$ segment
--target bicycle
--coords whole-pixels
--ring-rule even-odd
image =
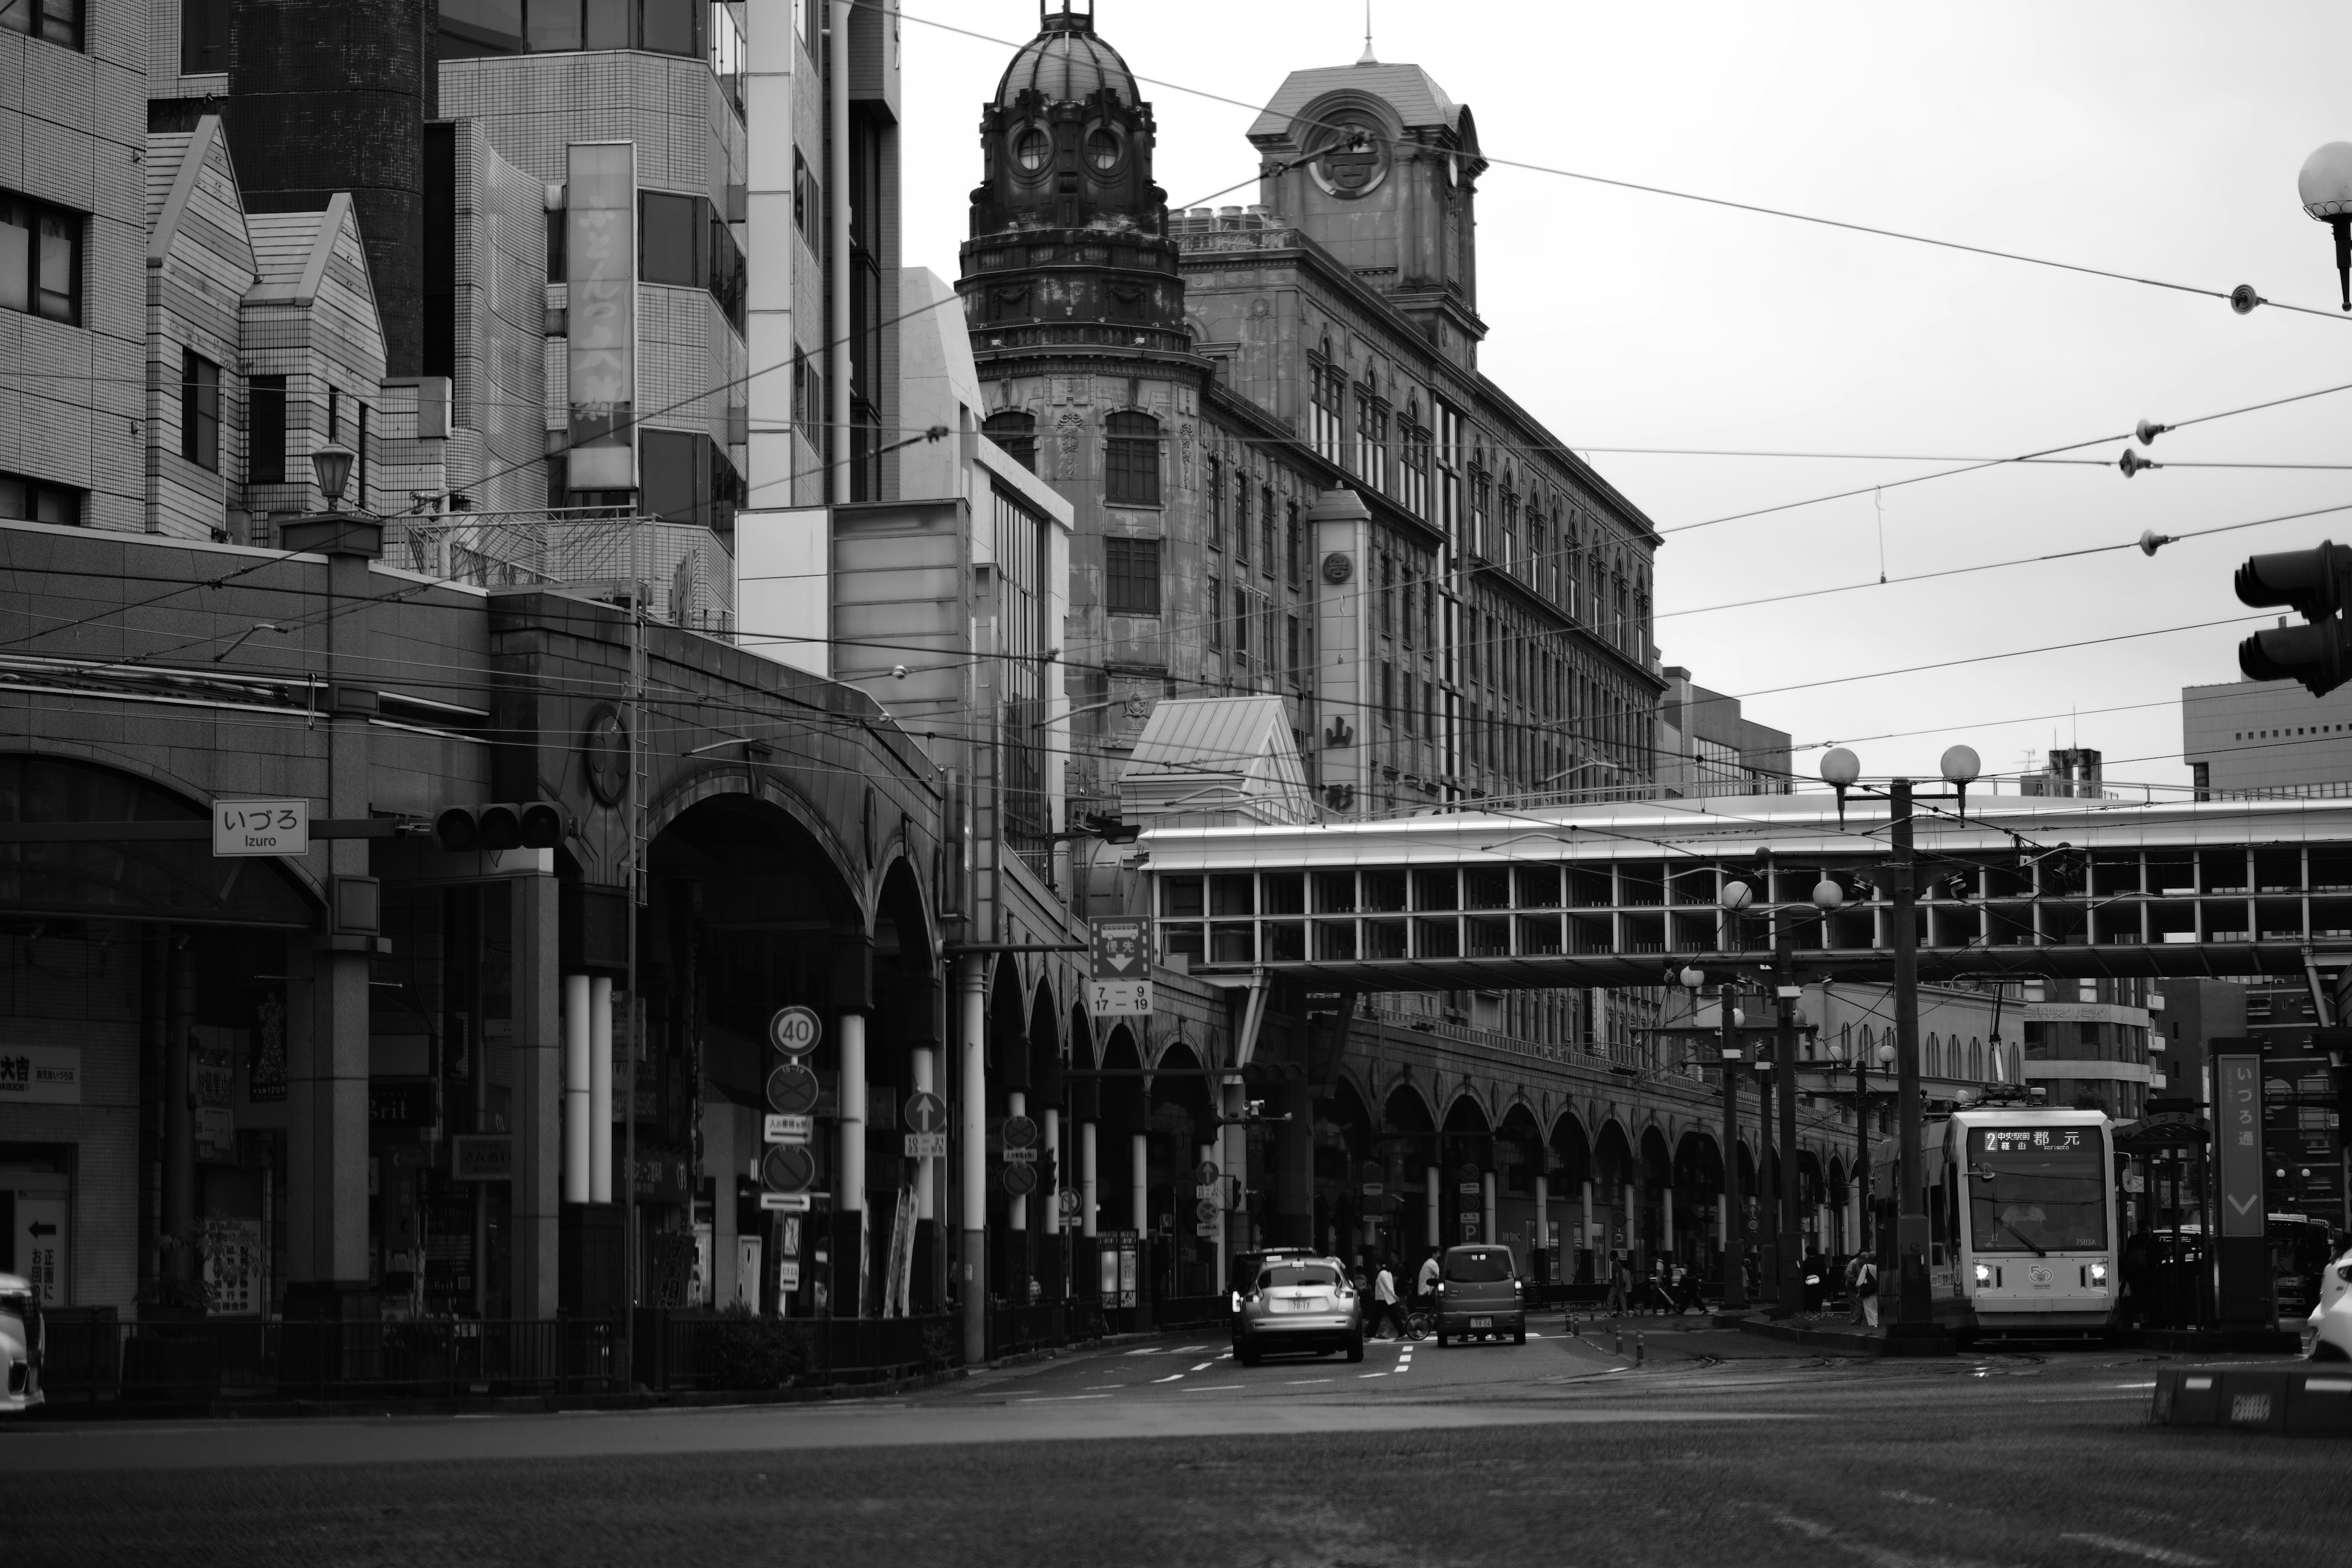
[[[1403,1336],[1416,1342],[1428,1338],[1434,1331],[1435,1319],[1433,1312],[1427,1308],[1415,1307],[1406,1310],[1402,1315]]]

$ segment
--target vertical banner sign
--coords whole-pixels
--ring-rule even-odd
[[[2217,1310],[2222,1324],[2275,1324],[2274,1282],[2269,1260],[2263,1176],[2262,1058],[2257,1055],[2216,1052],[2213,1056],[2215,1167],[2219,1199],[2218,1235],[2215,1248]]]
[[[2221,1201],[2219,1234],[2224,1237],[2263,1237],[2267,1230],[2263,1180],[2262,1074],[2259,1056],[2216,1056],[2214,1059],[2216,1106],[2217,1163]]]
[[[633,142],[577,143],[569,147],[565,229],[570,428],[567,484],[574,490],[619,490],[637,488],[633,441],[636,202]]]

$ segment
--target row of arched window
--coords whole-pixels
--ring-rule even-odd
[[[1996,1041],[1990,1046],[1980,1037],[1970,1037],[1964,1042],[1958,1035],[1929,1031],[1920,1043],[1920,1070],[1923,1078],[1974,1082],[2020,1082],[2022,1078],[2022,1048],[2014,1043]],[[1895,1036],[1891,1026],[1874,1030],[1867,1024],[1857,1028],[1850,1025],[1842,1029],[1837,1058],[1851,1064],[1856,1047],[1874,1072],[1892,1071],[1891,1065],[1880,1059],[1880,1049],[1893,1047]]]

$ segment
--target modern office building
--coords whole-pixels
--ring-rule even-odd
[[[1654,771],[1659,794],[1682,797],[1791,793],[1791,736],[1745,718],[1739,700],[1697,686],[1688,669],[1669,665],[1662,672],[1666,683],[1656,725]]]
[[[2331,796],[2352,791],[2352,689],[2342,689],[2316,700],[2294,681],[2258,682],[2242,680],[2182,689],[2183,757],[2201,798],[2224,798],[2236,793],[2272,793],[2302,796]]]

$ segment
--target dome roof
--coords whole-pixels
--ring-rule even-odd
[[[994,100],[999,108],[1010,108],[1022,92],[1034,87],[1049,103],[1083,101],[1106,86],[1131,107],[1141,102],[1134,77],[1119,54],[1094,33],[1092,16],[1066,10],[1044,16],[1041,33],[1019,51],[1006,68]]]

